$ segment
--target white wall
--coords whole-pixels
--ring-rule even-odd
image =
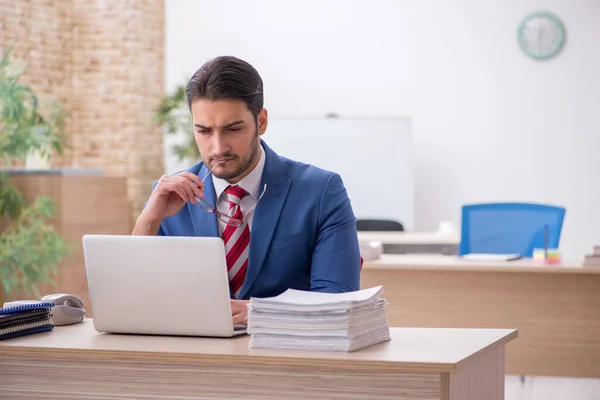
[[[597,122],[600,112],[600,3],[595,0],[508,0],[504,1],[462,0],[388,0],[350,1],[317,0],[285,1],[279,0],[229,1],[167,0],[167,81],[168,89],[188,78],[207,58],[230,53],[251,62],[264,77],[267,107],[273,115],[315,115],[334,111],[344,115],[410,115],[414,120],[416,228],[422,230],[435,230],[440,220],[460,221],[460,207],[463,203],[507,200],[552,203],[568,207],[561,245],[566,257],[580,257],[591,250],[592,245],[600,242],[600,133]],[[539,63],[526,57],[517,46],[516,29],[523,16],[539,8],[556,12],[567,26],[567,44],[557,59]]]

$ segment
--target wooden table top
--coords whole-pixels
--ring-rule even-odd
[[[249,335],[230,338],[212,338],[128,335],[99,333],[94,328],[92,320],[86,319],[82,324],[55,327],[53,331],[0,341],[0,355],[12,355],[35,356],[58,355],[63,357],[68,353],[73,357],[126,357],[157,359],[215,359],[221,362],[233,362],[242,358],[259,364],[312,365],[360,366],[379,367],[419,371],[452,371],[463,361],[487,348],[503,345],[519,336],[516,329],[390,328],[392,340],[354,352],[323,352],[289,351],[248,348]]]
[[[484,261],[466,260],[454,255],[420,254],[383,254],[379,259],[370,261],[365,261],[363,269],[391,269],[447,271],[488,272],[513,272],[536,273],[556,273],[573,274],[600,275],[600,268],[594,267],[584,267],[582,263],[568,261],[555,265],[535,265],[532,259],[527,258],[511,261]]]

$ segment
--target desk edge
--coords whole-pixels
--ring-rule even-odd
[[[495,342],[490,344],[460,361],[456,365],[457,370],[465,363],[492,349],[495,349],[501,346],[506,346],[510,342],[518,338],[518,329],[512,329],[511,328],[512,332]]]
[[[462,360],[455,363],[398,362],[385,360],[379,361],[349,360],[341,358],[337,359],[318,359],[307,357],[285,357],[253,354],[235,355],[203,354],[168,352],[158,352],[119,350],[96,350],[74,349],[45,348],[39,347],[35,348],[18,346],[4,347],[0,346],[0,356],[35,357],[51,357],[75,359],[80,358],[107,358],[115,361],[122,360],[155,361],[159,360],[170,361],[178,360],[185,362],[203,362],[212,364],[227,363],[258,365],[303,366],[313,366],[317,365],[322,368],[333,368],[337,370],[355,369],[368,369],[372,371],[433,373],[434,374],[455,371]]]

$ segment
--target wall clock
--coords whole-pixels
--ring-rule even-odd
[[[540,11],[529,15],[520,23],[518,31],[518,38],[519,46],[525,54],[535,59],[542,60],[551,58],[558,54],[564,45],[565,39],[565,30],[562,21],[555,15],[549,12]]]

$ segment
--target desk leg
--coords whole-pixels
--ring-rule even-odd
[[[499,400],[504,400],[505,386],[505,347],[501,346],[493,349],[489,349],[462,362],[454,372],[442,375],[442,400],[474,400],[478,399]]]

